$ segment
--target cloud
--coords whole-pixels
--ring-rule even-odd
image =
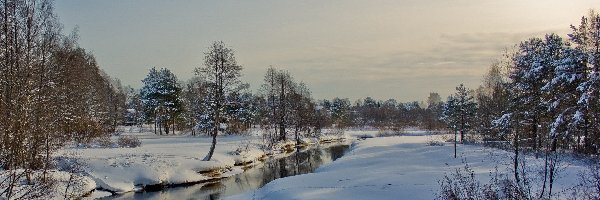
[[[416,96],[404,96],[408,94],[422,96],[431,91],[437,91],[447,95],[458,84],[463,82],[470,87],[477,87],[488,66],[496,59],[500,58],[505,50],[511,48],[526,38],[543,35],[543,32],[524,32],[522,33],[483,33],[441,34],[430,47],[418,49],[399,48],[392,52],[382,53],[364,54],[333,49],[329,49],[332,53],[306,58],[298,58],[287,61],[288,67],[299,79],[304,80],[314,87],[315,95],[330,98],[332,94],[355,98],[368,94],[375,97],[389,97],[398,96],[399,100],[409,100]],[[337,91],[333,94],[331,90]]]

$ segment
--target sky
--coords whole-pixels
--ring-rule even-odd
[[[262,83],[264,74],[269,66],[288,70],[296,80],[307,83],[315,99],[330,99],[334,97],[344,97],[353,100],[364,98],[368,96],[384,100],[392,98],[401,102],[426,100],[430,92],[437,92],[444,97],[454,92],[454,88],[461,83],[471,88],[479,87],[483,76],[492,62],[502,57],[503,52],[527,38],[542,36],[547,33],[556,33],[566,38],[571,24],[578,24],[581,17],[600,6],[598,0],[419,0],[347,0],[343,1],[325,0],[260,0],[252,1],[230,0],[211,1],[175,0],[171,1],[147,0],[55,0],[55,11],[64,25],[64,31],[67,35],[78,26],[79,45],[94,54],[101,68],[111,76],[120,79],[123,84],[138,88],[151,67],[168,68],[181,80],[187,80],[194,76],[194,68],[202,66],[204,53],[213,41],[222,41],[235,51],[237,62],[243,66],[242,81],[247,82],[255,92]]]

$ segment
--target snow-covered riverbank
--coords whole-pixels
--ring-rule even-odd
[[[202,161],[210,146],[211,138],[204,136],[174,135],[160,136],[148,133],[143,134],[133,133],[124,134],[135,135],[142,141],[141,147],[131,148],[79,148],[75,147],[64,149],[60,152],[70,158],[74,158],[83,164],[82,168],[86,176],[94,180],[98,189],[105,190],[115,193],[123,193],[137,191],[149,186],[172,185],[200,182],[232,176],[243,172],[241,164],[247,164],[261,160],[267,155],[284,156],[285,151],[265,151],[260,148],[261,138],[257,136],[223,136],[218,138],[218,143],[212,161]],[[97,197],[111,194],[108,192],[94,192],[91,197]],[[307,142],[319,142],[318,138],[304,141]],[[322,137],[323,140],[333,139],[330,137]],[[285,148],[286,142],[278,145]]]
[[[442,136],[418,136],[403,136],[371,138],[358,142],[350,153],[330,164],[321,167],[313,173],[274,180],[258,190],[231,197],[228,199],[435,199],[440,187],[438,183],[446,174],[463,167],[466,162],[474,170],[476,179],[486,182],[490,178],[489,174],[498,166],[499,173],[506,172],[511,154],[501,150],[470,145],[458,146],[459,158],[453,158],[453,147],[449,142],[444,146],[431,146],[427,144],[433,140],[443,141]],[[576,184],[578,171],[585,169],[582,166],[570,163],[565,163],[554,186],[556,191],[562,191]],[[544,160],[527,157],[529,165],[541,165]]]

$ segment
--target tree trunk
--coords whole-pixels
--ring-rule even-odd
[[[296,145],[299,146],[300,144],[300,142],[298,133],[299,129],[297,125],[295,129],[295,133]]]
[[[204,159],[202,160],[205,161],[210,161],[211,157],[212,158],[216,145],[217,141],[216,139],[218,131],[218,128],[216,128],[213,130],[212,137],[212,143],[208,153]]]
[[[555,173],[556,169],[555,170],[556,162],[556,158],[554,157],[552,157],[556,151],[557,147],[557,139],[554,135],[552,139],[550,161],[549,168],[550,166],[549,173],[549,198],[550,198],[552,194],[552,190],[553,186]]]
[[[286,140],[285,123],[285,99],[285,90],[284,79],[282,75],[281,80],[281,84],[280,101],[279,103],[281,108],[280,111],[280,120],[279,124],[280,138],[281,141],[285,141]]]
[[[514,169],[514,175],[517,186],[518,185],[520,184],[520,180],[518,170],[518,165],[519,147],[519,140],[517,130],[515,130],[514,139],[513,138],[514,154],[514,159],[513,163]]]
[[[162,135],[162,124],[160,121],[157,123],[158,125],[159,134]]]
[[[164,129],[165,127],[165,135],[168,135],[169,133],[169,126],[170,126],[167,119],[166,121],[165,119]]]
[[[464,114],[462,115],[461,116],[461,122],[460,137],[460,143],[463,144],[464,138],[465,125],[466,121],[465,123],[465,118]]]
[[[537,118],[534,117],[532,124],[532,128],[533,142],[533,150],[535,154],[535,157],[538,158],[538,140],[540,140],[540,138],[538,136],[538,124],[537,126],[538,121]]]
[[[454,130],[455,135],[454,142],[454,158],[457,158],[457,138],[458,140],[457,136],[457,132],[455,128]]]
[[[217,78],[217,83],[218,83],[216,87],[217,92],[216,97],[217,101],[213,112],[214,112],[215,117],[213,130],[212,137],[212,143],[208,153],[204,159],[202,160],[206,161],[210,161],[213,155],[214,151],[215,150],[217,141],[216,138],[218,134],[220,127],[221,102],[219,102],[221,99],[222,95],[221,82],[219,78]]]
[[[549,155],[548,148],[546,148],[545,155],[544,175],[543,183],[542,185],[542,189],[539,197],[541,200],[545,192],[548,175],[549,161]]]

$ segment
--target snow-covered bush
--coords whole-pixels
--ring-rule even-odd
[[[141,141],[135,136],[119,136],[117,143],[119,147],[133,148],[141,146]]]
[[[438,195],[438,199],[446,200],[467,199],[483,199],[487,200],[506,199],[531,199],[526,189],[505,176],[501,175],[497,172],[492,175],[489,184],[482,184],[475,179],[474,171],[466,163],[464,167],[465,168],[457,169],[450,175],[445,175],[443,179],[439,181],[441,189],[440,193]]]
[[[106,136],[104,137],[100,137],[93,140],[91,144],[87,144],[83,146],[90,147],[95,147],[106,148],[110,148],[115,146],[115,144],[111,139],[110,137]]]
[[[444,142],[443,142],[436,140],[429,140],[428,142],[427,140],[427,145],[430,146],[444,146]]]

